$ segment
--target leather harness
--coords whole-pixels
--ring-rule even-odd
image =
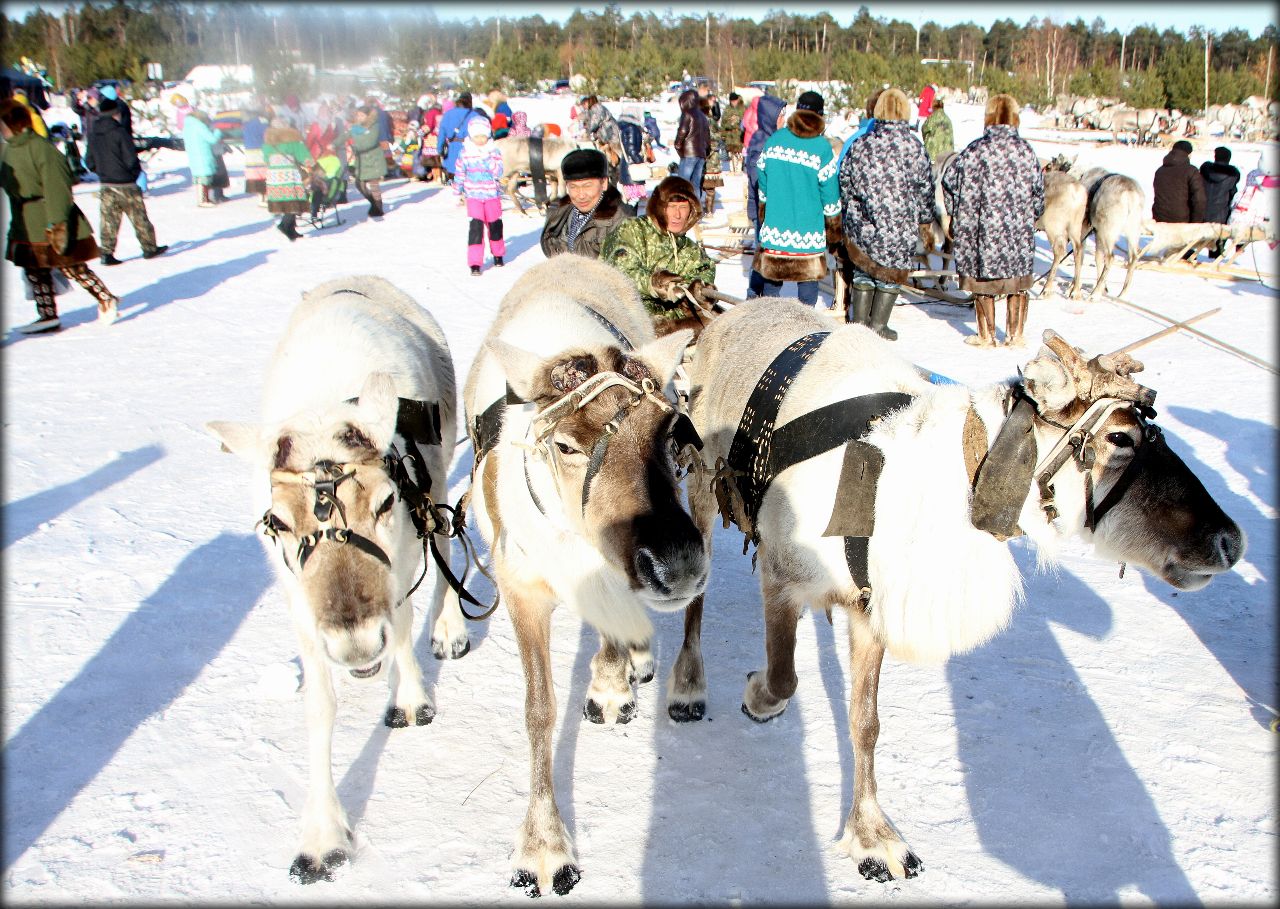
[[[529,155],[531,176],[534,192],[535,202],[539,208],[546,208],[548,200],[547,196],[546,175],[543,157],[543,137],[530,135],[529,140]]]

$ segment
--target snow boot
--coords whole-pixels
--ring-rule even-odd
[[[1025,347],[1023,335],[1028,309],[1028,295],[1024,293],[1007,295],[1007,312],[1005,345],[1011,347]]]
[[[850,283],[848,292],[850,300],[847,310],[846,319],[849,324],[856,324],[869,325],[872,304],[875,292],[875,283],[871,279],[859,276]]]
[[[992,347],[996,346],[994,331],[995,317],[994,313],[995,301],[993,296],[975,294],[973,298],[977,327],[977,334],[964,338],[964,343],[974,346],[983,347]]]
[[[872,300],[869,327],[876,331],[881,337],[892,341],[898,338],[897,332],[886,327],[890,318],[897,298],[901,291],[900,286],[893,284],[876,284]]]
[[[502,267],[505,265],[503,256],[493,256],[493,265],[496,267]]]

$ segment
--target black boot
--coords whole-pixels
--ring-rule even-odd
[[[901,289],[898,285],[877,284],[871,306],[869,327],[876,331],[880,336],[888,340],[896,340],[898,336],[897,332],[886,327]]]
[[[857,277],[849,286],[850,303],[847,312],[847,323],[869,325],[873,299],[875,292],[875,285],[873,281],[864,277]]]

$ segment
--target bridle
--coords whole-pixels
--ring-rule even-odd
[[[608,371],[595,374],[532,416],[525,442],[518,444],[546,462],[558,480],[562,474],[561,463],[551,439],[557,425],[570,415],[580,410],[606,390],[621,386],[629,396],[606,423],[590,454],[582,488],[581,509],[585,513],[592,485],[602,466],[609,446],[621,425],[646,400],[651,401],[665,414],[677,413],[671,434],[677,460],[690,447],[701,451],[702,442],[687,414],[678,410],[659,390],[654,378],[646,376],[638,383],[618,372]],[[540,512],[547,514],[532,486],[525,454],[525,476],[531,498]]]
[[[1095,401],[1068,427],[1038,415],[1040,419],[1064,431],[1050,451],[1035,467],[1033,478],[1039,491],[1041,507],[1049,521],[1056,519],[1058,512],[1054,502],[1054,480],[1069,461],[1075,461],[1084,474],[1085,494],[1085,526],[1092,532],[1107,513],[1119,502],[1138,473],[1138,469],[1160,445],[1166,444],[1161,429],[1149,420],[1154,419],[1156,411],[1148,405],[1111,397],[1103,397]],[[1129,408],[1141,428],[1143,438],[1123,472],[1100,502],[1095,506],[1092,472],[1096,457],[1094,438],[1111,413]]]

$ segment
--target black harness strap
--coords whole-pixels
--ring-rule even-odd
[[[783,399],[791,384],[828,336],[830,332],[815,332],[799,338],[779,353],[761,375],[746,404],[726,460],[727,466],[736,476],[743,504],[743,518],[752,529],[750,533],[751,541],[758,543],[758,535],[754,529],[756,516],[772,475],[769,471],[775,421]],[[739,516],[728,515],[737,524]]]
[[[1122,474],[1097,506],[1093,506],[1091,485],[1087,491],[1086,502],[1086,527],[1092,532],[1108,512],[1119,503],[1132,483],[1148,460],[1168,447],[1159,426],[1142,421],[1144,435],[1143,444],[1138,447],[1132,459]]]
[[[589,305],[582,301],[578,301],[579,305],[594,319],[607,329],[619,343],[620,347],[627,352],[634,350],[634,346],[622,331],[607,318]]]
[[[539,208],[545,208],[548,200],[547,196],[546,175],[543,158],[543,141],[541,137],[535,136],[529,136],[529,150],[530,168],[535,200]]]
[[[911,402],[913,396],[900,392],[880,392],[834,402],[798,417],[774,431],[768,474],[771,479],[787,468],[866,435],[875,421],[886,414]]]

